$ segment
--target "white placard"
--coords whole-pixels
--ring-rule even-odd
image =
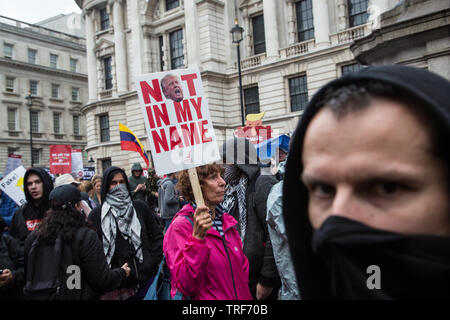
[[[83,178],[83,167],[82,154],[82,150],[78,149],[72,149],[72,173],[78,178]]]
[[[0,184],[0,189],[4,192],[20,206],[26,202],[24,191],[25,186],[24,183],[24,176],[27,170],[22,166],[20,166],[3,178]]]
[[[203,165],[219,160],[220,156],[207,102],[204,95],[200,73],[198,69],[179,69],[166,72],[161,72],[139,76],[135,78],[136,87],[146,128],[155,169],[158,176]]]
[[[14,170],[22,165],[22,159],[21,155],[13,154],[9,154],[4,175],[6,176],[7,175]]]

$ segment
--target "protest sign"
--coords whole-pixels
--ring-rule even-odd
[[[17,154],[11,153],[13,154],[8,154],[8,158],[5,171],[5,176],[9,174],[9,173],[13,171],[17,168],[22,165],[22,156]]]
[[[75,177],[79,178],[83,178],[83,167],[82,154],[82,150],[80,149],[72,149],[72,172]]]
[[[26,202],[24,191],[24,177],[26,170],[22,165],[14,170],[4,177],[0,183],[0,189],[4,192],[13,200],[20,206]]]
[[[152,157],[157,174],[161,176],[165,174],[196,167],[219,160],[220,156],[211,120],[207,102],[203,95],[203,88],[200,74],[198,69],[183,69],[144,75],[136,77],[136,85],[146,128],[149,139]]]
[[[71,145],[50,145],[50,172],[53,174],[57,174],[72,173],[72,150]]]
[[[272,131],[271,126],[247,126],[243,127],[238,127],[235,132],[235,136],[248,139],[252,144],[258,144],[266,140],[271,138],[271,135]]]
[[[169,173],[189,169],[193,191],[198,205],[202,205],[203,201],[196,172],[193,168],[217,161],[220,157],[208,106],[204,93],[199,69],[180,69],[139,76],[135,78],[136,87],[140,102],[151,150],[154,165],[157,175],[162,176]]]
[[[95,167],[93,166],[89,166],[91,167],[84,167],[83,170],[83,175],[82,180],[91,180],[95,174]]]

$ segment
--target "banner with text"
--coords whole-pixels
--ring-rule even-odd
[[[50,145],[50,172],[53,174],[57,174],[72,173],[72,150],[71,145]]]
[[[144,75],[136,77],[135,81],[143,115],[155,168],[158,175],[162,175],[199,166],[219,160],[220,156],[207,102],[203,95],[203,88],[199,69],[181,69]]]
[[[22,156],[17,154],[16,154],[13,153],[8,155],[8,158],[4,175],[6,176],[7,175],[14,170],[22,165]]]
[[[83,167],[82,154],[82,150],[80,149],[72,149],[72,174],[76,177],[81,179],[82,177],[83,179]]]
[[[4,177],[0,183],[0,189],[4,192],[13,200],[20,206],[26,202],[24,191],[24,176],[27,170],[22,166],[20,166],[14,170]]]

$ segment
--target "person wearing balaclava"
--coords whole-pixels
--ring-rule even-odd
[[[122,287],[106,294],[101,298],[109,300],[142,299],[145,295],[145,286],[157,272],[157,268],[162,259],[162,247],[163,237],[162,228],[146,202],[139,200],[133,201],[131,195],[127,177],[123,170],[114,166],[107,169],[103,175],[101,195],[102,206],[96,208],[90,213],[89,218],[95,228],[102,243],[107,261],[111,268],[119,267],[127,262],[131,269],[130,276]]]
[[[22,246],[27,236],[38,227],[44,217],[46,211],[50,208],[49,199],[49,195],[53,188],[53,182],[49,174],[44,169],[38,168],[32,168],[27,170],[24,176],[23,185],[25,196],[27,202],[17,209],[13,217],[9,231],[10,235],[19,240]]]
[[[283,210],[289,243],[302,299],[450,299],[450,202],[449,198],[450,82],[429,71],[398,65],[368,67],[357,73],[346,75],[329,83],[315,94],[305,111],[292,137],[290,153],[287,161],[283,192]]]
[[[247,257],[250,265],[249,282],[250,291],[254,299],[262,300],[267,299],[277,299],[278,291],[281,284],[274,258],[266,220],[266,204],[268,195],[272,186],[279,181],[272,175],[262,175],[256,151],[253,145],[246,138],[231,138],[224,143],[221,151],[225,167],[225,180],[227,184],[223,204],[225,210],[238,221],[237,227],[242,240],[244,253]]]

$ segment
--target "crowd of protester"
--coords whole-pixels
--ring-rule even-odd
[[[267,300],[332,299],[449,298],[450,268],[450,213],[449,184],[450,82],[427,71],[401,66],[370,67],[330,82],[315,94],[301,118],[288,148],[279,148],[276,170],[264,170],[254,146],[245,138],[233,138],[224,142],[221,149],[222,161],[196,168],[203,197],[197,204],[187,171],[174,172],[160,178],[151,167],[145,177],[140,163],[134,163],[129,174],[115,165],[89,180],[78,181],[70,174],[58,175],[54,181],[44,169],[29,168],[24,175],[25,204],[19,207],[5,193],[1,193],[0,212],[0,299],[142,300],[162,264],[170,275],[171,295],[193,300]],[[380,270],[383,281],[371,283],[369,270]],[[79,270],[80,279],[70,277]]]

